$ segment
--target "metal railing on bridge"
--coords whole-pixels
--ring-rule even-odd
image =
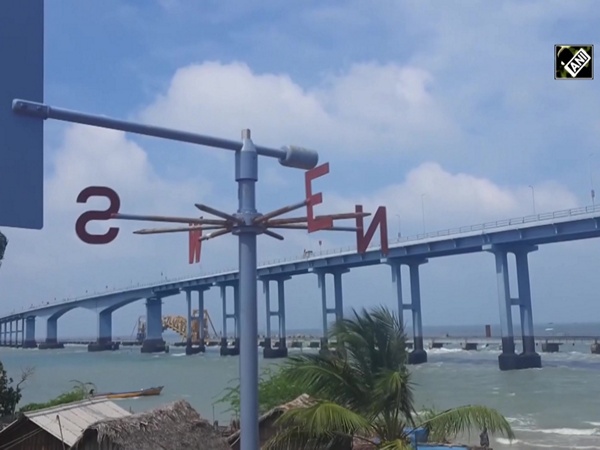
[[[500,220],[473,225],[447,229],[392,239],[388,239],[391,246],[427,239],[452,236],[479,231],[483,231],[511,227],[516,225],[531,224],[555,219],[572,217],[595,213],[600,213],[600,204],[570,209]],[[41,304],[9,313],[17,314],[42,307],[57,305],[72,301],[76,301],[117,292],[164,285],[170,283],[174,283],[185,280],[232,272],[236,272],[237,268],[224,269],[170,278],[165,277],[163,280],[150,282],[133,284],[126,287],[115,287],[102,291],[98,291],[79,297],[65,298],[58,301]],[[331,255],[340,254],[357,251],[353,245],[339,248],[322,250],[315,252],[308,252],[310,256],[293,256],[269,260],[259,264],[259,268],[289,262],[301,261]],[[373,250],[381,246],[373,242],[367,249]]]

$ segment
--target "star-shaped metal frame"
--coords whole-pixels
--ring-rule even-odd
[[[288,229],[309,230],[308,216],[297,217],[277,218],[287,213],[305,207],[311,203],[308,199],[301,202],[274,210],[265,214],[259,214],[248,224],[244,223],[242,219],[236,215],[229,214],[204,204],[194,204],[199,210],[219,218],[219,219],[192,218],[171,216],[139,215],[116,213],[111,216],[112,218],[126,220],[174,223],[184,223],[189,226],[183,227],[159,228],[135,230],[133,234],[154,234],[199,231],[201,235],[198,240],[204,241],[231,233],[246,226],[257,227],[261,233],[279,240],[284,240],[284,236],[270,229]],[[341,226],[334,226],[333,221],[362,218],[372,215],[365,212],[352,212],[317,216],[312,220],[331,220],[332,225],[322,230],[331,231],[358,231],[359,227]],[[202,234],[203,231],[211,231],[207,234]]]

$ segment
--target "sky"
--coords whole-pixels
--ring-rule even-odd
[[[45,1],[45,102],[49,105],[238,140],[242,129],[250,128],[254,144],[275,147],[292,144],[318,150],[320,162],[330,162],[330,173],[313,183],[325,198],[317,213],[352,211],[359,203],[369,212],[386,205],[391,238],[509,218],[592,205],[591,188],[600,188],[600,80],[554,80],[554,46],[564,44],[600,44],[600,9],[594,1],[455,1],[450,4],[431,1],[234,1],[134,0],[70,1]],[[237,239],[230,235],[204,243],[201,264],[188,265],[187,234],[140,236],[130,232],[153,224],[120,222],[118,239],[107,245],[89,245],[79,240],[74,232],[76,219],[86,210],[107,207],[101,198],[77,204],[78,193],[92,184],[116,189],[123,213],[198,216],[194,203],[203,203],[235,213],[238,205],[232,152],[48,120],[45,125],[45,224],[42,231],[2,227],[10,242],[0,272],[0,313],[113,288],[235,268],[237,264]],[[529,257],[535,323],[600,321],[598,239],[542,246]],[[494,258],[488,253],[432,259],[421,268],[423,325],[499,324]],[[260,158],[257,200],[260,213],[304,200],[303,171],[283,167],[270,158]],[[283,242],[259,236],[259,262],[356,245],[353,233],[291,231]],[[344,310],[381,304],[392,307],[396,304],[389,266],[354,269],[344,276]],[[320,298],[316,275],[303,275],[286,282],[287,329],[320,328]],[[96,310],[76,309],[59,319],[59,336],[90,336],[97,332]],[[145,309],[142,300],[113,313],[113,334],[129,335]],[[222,317],[217,288],[206,293],[206,305],[218,329]],[[165,299],[162,314],[185,314],[183,294]],[[265,302],[259,289],[259,327],[264,327]],[[95,222],[87,228],[101,234],[109,225]],[[38,320],[37,335],[45,335],[44,320]]]

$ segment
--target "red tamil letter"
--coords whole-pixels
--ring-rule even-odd
[[[323,202],[322,193],[313,194],[311,182],[314,179],[329,173],[329,162],[309,170],[305,172],[305,181],[306,199],[308,200],[307,209],[307,219],[308,231],[309,233],[324,229],[332,228],[333,224],[333,218],[323,218],[315,219],[313,210],[314,206]]]
[[[197,263],[200,262],[201,250],[201,246],[202,242],[199,240],[202,236],[202,230],[189,230],[189,264]],[[190,224],[191,227],[194,224]]]
[[[120,199],[117,193],[110,188],[99,186],[90,186],[81,191],[77,198],[77,203],[86,203],[89,198],[95,196],[106,197],[110,202],[109,208],[103,211],[88,211],[83,213],[77,220],[75,225],[77,236],[84,242],[91,244],[104,244],[112,242],[118,236],[119,228],[113,227],[109,228],[105,234],[91,234],[86,231],[86,226],[88,222],[95,220],[106,220],[110,219],[112,215],[118,213],[120,208]]]
[[[378,226],[380,226],[380,231],[381,251],[383,255],[388,255],[388,242],[387,227],[386,208],[383,206],[379,206],[366,233],[364,233],[364,217],[356,217],[357,237],[357,251],[360,253],[365,253],[371,241]],[[362,213],[363,211],[362,205],[355,205],[355,213]]]

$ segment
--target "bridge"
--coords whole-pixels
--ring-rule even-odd
[[[499,357],[499,369],[506,370],[541,367],[541,358],[535,347],[529,274],[528,254],[537,250],[539,245],[600,237],[600,205],[579,208],[510,219],[407,237],[390,242],[388,254],[384,256],[379,245],[371,245],[364,254],[350,248],[306,254],[301,257],[273,261],[258,267],[258,281],[262,282],[266,306],[267,324],[264,352],[266,358],[285,357],[287,353],[285,319],[285,282],[294,276],[309,274],[317,276],[321,295],[323,328],[320,348],[327,348],[328,319],[331,314],[337,320],[343,316],[342,275],[355,268],[384,264],[390,267],[397,298],[398,315],[403,323],[403,313],[408,310],[412,315],[413,348],[409,355],[409,363],[418,364],[427,362],[422,325],[419,267],[435,258],[479,252],[488,252],[494,257],[500,308],[501,338],[502,351]],[[86,308],[98,311],[98,334],[96,342],[89,346],[90,351],[109,350],[116,348],[112,339],[112,314],[124,305],[146,299],[146,334],[140,350],[144,353],[161,352],[166,349],[163,338],[162,303],[165,298],[185,292],[187,305],[187,324],[192,322],[192,294],[197,293],[197,310],[204,311],[204,292],[214,287],[220,289],[223,312],[221,355],[239,355],[239,318],[240,312],[237,270],[187,278],[166,280],[153,284],[122,289],[47,304],[0,316],[0,345],[47,349],[64,347],[57,339],[58,319],[74,308]],[[523,353],[516,354],[512,314],[513,307],[519,307]],[[518,293],[516,297],[511,296],[509,285],[508,253],[515,254]],[[409,267],[410,300],[402,299],[401,265]],[[35,324],[38,317],[46,318],[46,339],[38,344],[35,338]],[[199,346],[193,346],[190,328],[187,334],[186,354],[204,351],[202,334]],[[325,279],[329,274],[333,277],[334,292],[333,305],[328,307]],[[278,345],[272,345],[271,316],[278,317]],[[277,310],[271,309],[271,283],[277,284]],[[228,318],[233,320],[233,345],[228,344],[227,333]],[[228,291],[233,294],[233,312],[228,312],[227,305]]]

